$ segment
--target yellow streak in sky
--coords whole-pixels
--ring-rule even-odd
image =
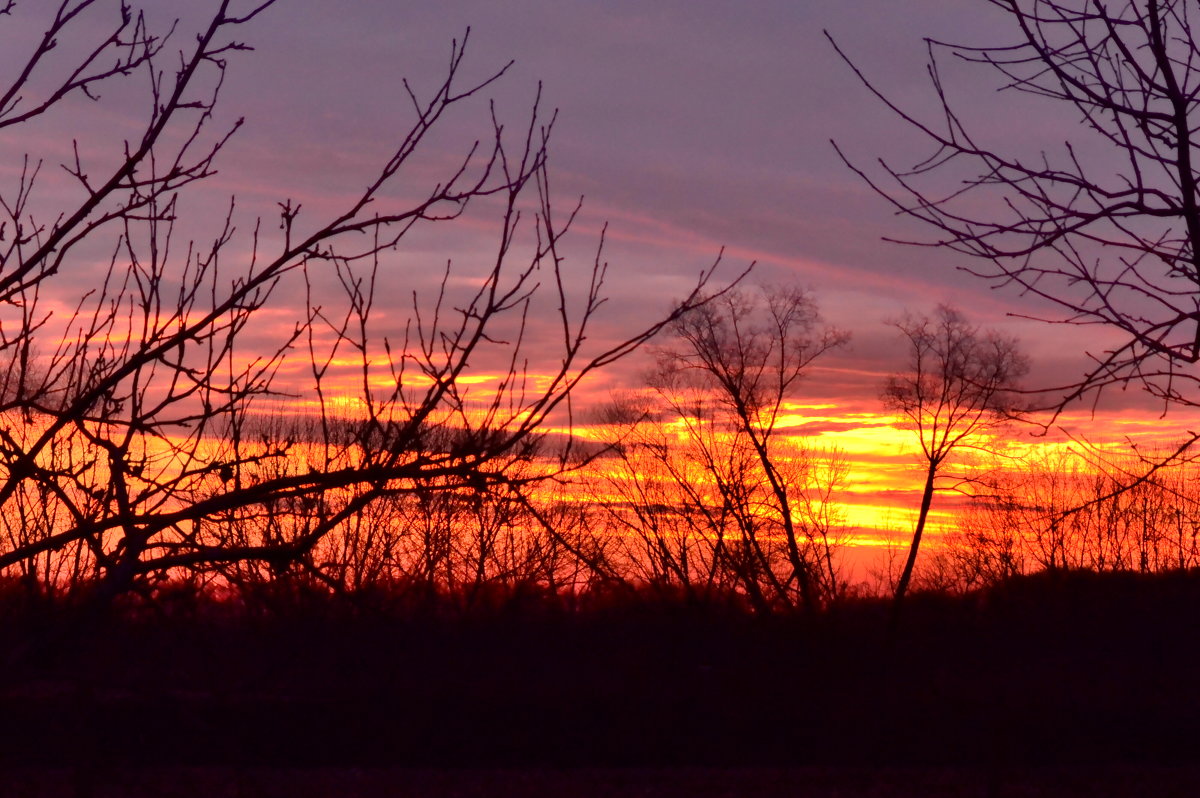
[[[888,413],[864,411],[861,397],[853,397],[846,407],[833,403],[788,403],[777,420],[778,432],[812,453],[837,452],[849,465],[846,482],[832,496],[852,533],[852,547],[879,548],[905,542],[912,529],[924,479],[924,468],[916,436],[902,418]],[[1091,415],[1064,416],[1059,420],[1070,428],[1087,430],[1087,439],[1100,450],[1128,451],[1128,440],[1140,441],[1144,445],[1176,439],[1185,422],[1166,423],[1156,415],[1131,411]],[[986,447],[1002,449],[1015,462],[1021,457],[1080,449],[1062,431],[1035,438],[1027,427],[1014,424],[1004,437],[985,442]],[[940,491],[935,497],[930,520],[930,544],[936,547],[938,536],[954,529],[959,508],[967,501],[962,495]],[[543,426],[542,431],[595,444],[611,441],[612,430],[600,424]],[[351,388],[329,401],[327,408],[340,415],[360,418],[366,407]],[[476,373],[459,378],[462,385],[495,386],[505,377],[501,374]],[[407,384],[418,389],[432,382],[421,375],[409,374],[404,376]],[[968,451],[966,461],[948,466],[944,473],[950,474],[972,469]],[[318,407],[312,399],[295,403],[295,410],[308,414]],[[678,437],[686,434],[685,424],[677,421],[664,426]],[[526,384],[535,387],[548,378],[543,375],[527,375]],[[390,382],[381,375],[373,384],[387,388]]]

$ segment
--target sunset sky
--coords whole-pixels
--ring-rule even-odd
[[[831,139],[864,168],[878,157],[907,166],[930,153],[858,81],[823,36],[826,29],[887,94],[916,112],[932,109],[922,36],[985,44],[1008,40],[995,10],[970,0],[796,2],[792,0],[554,1],[441,0],[434,2],[287,0],[239,32],[257,51],[232,54],[219,119],[248,118],[219,161],[220,172],[189,205],[198,238],[236,195],[242,214],[274,227],[278,202],[292,197],[314,216],[334,208],[373,176],[410,118],[401,78],[423,95],[443,79],[451,41],[471,28],[466,73],[479,79],[514,59],[510,72],[489,90],[501,119],[520,128],[541,82],[544,109],[559,111],[551,145],[551,185],[563,210],[585,197],[568,253],[586,268],[605,222],[610,279],[599,336],[616,335],[663,314],[724,248],[723,280],[756,261],[753,281],[799,283],[814,290],[827,321],[852,333],[851,344],[815,368],[794,402],[807,417],[797,425],[820,445],[838,444],[855,463],[856,490],[903,506],[920,490],[908,439],[883,416],[878,396],[882,376],[902,364],[903,350],[888,320],[951,302],[973,322],[1019,336],[1034,365],[1029,385],[1044,386],[1076,379],[1086,366],[1085,351],[1104,349],[1105,331],[1038,324],[1008,315],[1045,313],[1045,308],[956,271],[963,259],[948,252],[891,244],[880,239],[928,237],[916,223],[899,217],[837,158]],[[428,291],[449,258],[464,275],[494,247],[494,227],[484,213],[427,237],[416,235],[384,267],[380,308],[402,318],[414,289]],[[961,79],[947,88],[994,142],[1053,149],[1075,122],[1052,106],[998,104],[993,83]],[[1134,437],[1175,439],[1193,422],[1177,411],[1167,415],[1132,389],[1108,394],[1094,417],[1083,407],[1063,418],[1074,434],[1105,442]],[[474,138],[488,134],[485,102],[446,121],[418,178],[455,162]],[[5,141],[6,154],[33,149],[50,161],[70,153],[70,142],[49,119],[34,131],[40,140]],[[630,360],[588,384],[588,401],[640,383],[642,365]],[[152,29],[182,16],[180,37],[190,36],[188,11],[209,4],[166,0],[152,4]],[[19,14],[3,30],[0,55],[34,33]],[[131,105],[128,118],[109,110],[104,122],[115,132],[135,129],[138,112]],[[86,153],[107,143],[99,137],[80,143]],[[1,168],[10,178],[18,168],[10,156]],[[290,325],[284,301],[279,324]]]
[[[339,4],[301,0],[280,4],[243,32],[258,51],[234,58],[222,109],[229,118],[244,114],[249,122],[224,155],[211,191],[236,195],[247,213],[272,214],[275,201],[292,196],[315,213],[356,188],[380,164],[406,116],[401,77],[420,91],[442,79],[451,40],[471,28],[468,73],[480,77],[514,59],[515,65],[493,91],[501,119],[522,125],[540,80],[546,108],[560,111],[551,146],[552,185],[562,209],[583,195],[585,204],[572,240],[582,261],[591,257],[601,225],[607,222],[612,299],[604,317],[614,329],[663,310],[724,247],[727,278],[756,260],[755,281],[800,283],[813,289],[828,320],[853,335],[852,346],[813,375],[805,400],[862,412],[875,411],[878,378],[898,362],[901,347],[886,320],[946,302],[959,306],[973,322],[1019,336],[1035,364],[1030,383],[1047,385],[1082,373],[1084,351],[1104,341],[1103,332],[1032,324],[1005,315],[1045,313],[1046,308],[955,271],[965,259],[947,252],[886,243],[881,237],[927,238],[918,223],[899,218],[839,161],[829,141],[834,140],[862,166],[879,157],[904,166],[928,154],[925,147],[861,86],[822,35],[827,29],[874,80],[909,108],[931,109],[922,36],[993,43],[1006,35],[994,13],[974,2],[773,2],[585,3],[519,2],[355,3],[352,14]],[[994,85],[960,81],[955,94],[999,142],[1014,140],[1053,148],[1074,123],[1047,105],[1044,118],[993,111]],[[466,263],[493,244],[485,221],[456,227],[451,241],[413,256]],[[488,133],[480,116],[453,120],[432,144],[452,160],[470,139]],[[1109,397],[1105,407],[1138,404],[1135,392]],[[636,376],[627,370],[605,376],[617,382]]]

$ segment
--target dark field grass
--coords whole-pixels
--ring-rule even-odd
[[[1200,579],[1194,573],[1159,576],[1073,574],[1028,578],[968,597],[914,596],[898,635],[887,632],[885,601],[849,602],[814,617],[749,615],[731,602],[694,603],[643,596],[612,596],[569,607],[558,601],[495,601],[471,611],[376,600],[357,606],[309,594],[248,606],[188,600],[97,615],[78,608],[23,605],[10,599],[0,640],[0,760],[10,795],[699,795],[1192,795],[1200,760]],[[102,791],[124,778],[126,792]]]

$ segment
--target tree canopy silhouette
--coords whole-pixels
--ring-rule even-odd
[[[980,438],[1011,419],[1020,410],[1021,398],[1015,391],[1018,381],[1029,368],[1015,340],[972,327],[956,309],[940,305],[933,317],[909,315],[895,324],[907,344],[909,360],[905,371],[887,377],[882,394],[886,408],[904,417],[918,437],[926,469],[922,498],[908,555],[894,594],[897,608],[901,604],[911,580],[938,480],[946,463],[955,451],[980,444]]]
[[[449,112],[477,102],[508,67],[472,83],[462,77],[466,39],[452,44],[444,77],[433,87],[404,86],[409,121],[377,155],[379,165],[339,207],[313,212],[281,196],[277,221],[243,220],[233,200],[213,230],[182,244],[187,198],[209,177],[242,119],[223,126],[215,113],[223,86],[251,48],[237,37],[276,3],[221,1],[190,31],[124,1],[65,0],[56,6],[7,3],[0,24],[19,14],[42,20],[44,36],[12,43],[24,53],[0,89],[0,129],[27,153],[0,197],[0,438],[0,569],[48,587],[75,582],[99,583],[108,596],[187,569],[210,580],[248,562],[278,574],[294,568],[320,576],[324,565],[313,556],[318,544],[379,499],[420,490],[516,491],[531,477],[527,466],[541,425],[587,374],[623,357],[697,303],[703,283],[674,311],[621,339],[597,345],[590,340],[607,272],[598,247],[594,263],[571,273],[559,248],[578,208],[554,214],[546,157],[553,121],[536,100],[522,125],[509,128],[492,108],[490,126],[437,176],[420,170]],[[452,281],[450,266],[431,292],[414,290],[386,310],[409,321],[385,336],[376,297],[377,277],[404,267],[393,254],[412,232],[449,225],[480,203],[488,203],[495,228],[485,267]],[[549,372],[527,380],[526,320],[538,309],[557,325],[559,348]],[[280,398],[305,396],[311,412],[293,424],[280,417]],[[111,114],[137,125],[123,140],[97,134]],[[465,377],[488,369],[495,390],[467,387]],[[42,165],[57,160],[70,185],[49,179]],[[263,318],[267,306],[292,316],[284,326]]]
[[[935,231],[932,238],[915,242],[947,248],[973,259],[967,269],[998,286],[1012,286],[1059,309],[1054,321],[1101,326],[1120,333],[1114,346],[1091,354],[1093,362],[1081,377],[1059,390],[1056,408],[1111,385],[1136,384],[1169,403],[1200,406],[1200,376],[1192,366],[1200,361],[1200,200],[1197,193],[1198,112],[1200,100],[1200,44],[1195,33],[1197,8],[1183,0],[1099,2],[1095,0],[988,0],[1010,24],[994,45],[970,46],[927,39],[929,75],[939,111],[926,117],[890,98],[839,49],[870,90],[934,148],[933,154],[907,169],[880,159],[877,168],[851,166],[899,210]],[[1026,95],[1052,104],[1079,123],[1058,146],[1047,140],[1035,151],[1024,150],[1010,137],[993,137],[995,108],[989,109],[988,121],[972,120],[968,103],[952,95],[950,71],[977,70],[990,74],[1002,94],[989,104],[1001,105],[1004,93]]]
[[[742,590],[756,607],[795,606],[811,611],[837,594],[837,574],[831,553],[836,535],[829,494],[845,474],[836,457],[822,459],[804,450],[786,428],[785,417],[815,363],[849,340],[846,333],[823,323],[813,293],[797,286],[765,285],[755,289],[736,288],[680,315],[668,328],[665,342],[657,348],[658,364],[648,380],[655,399],[647,414],[672,423],[674,441],[640,442],[678,490],[677,500],[692,512],[687,531],[649,535],[660,554],[695,531],[712,549],[692,559],[707,563],[708,581]],[[685,552],[679,552],[668,570],[683,578]]]

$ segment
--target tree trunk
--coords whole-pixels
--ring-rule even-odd
[[[910,546],[905,566],[897,585],[892,608],[892,622],[894,626],[898,620],[902,603],[910,583],[924,529],[932,501],[938,465],[936,460],[930,459],[923,495],[916,526]]]

